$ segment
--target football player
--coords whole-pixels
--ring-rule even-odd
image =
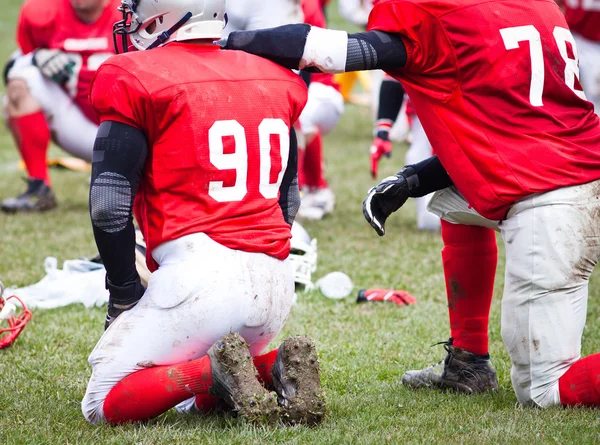
[[[297,148],[292,128],[307,100],[306,86],[299,76],[269,61],[240,52],[223,52],[211,42],[221,36],[225,20],[225,0],[162,0],[148,1],[122,0],[122,20],[115,25],[115,34],[126,48],[127,37],[137,50],[108,59],[98,70],[91,89],[91,102],[101,121],[94,147],[90,196],[90,210],[95,239],[107,272],[106,283],[110,296],[106,325],[107,329],[88,359],[93,371],[81,408],[89,423],[107,422],[114,424],[150,419],[195,396],[190,408],[204,409],[210,396],[218,396],[249,421],[280,419],[278,403],[255,377],[257,367],[263,384],[276,388],[284,419],[293,422],[317,423],[325,412],[319,386],[319,370],[314,343],[304,336],[286,340],[278,350],[260,355],[282,328],[292,305],[294,281],[289,261],[291,226],[300,201],[297,180]],[[135,267],[135,234],[132,219],[133,207],[146,243],[147,262],[152,274],[145,291]]]
[[[381,68],[402,82],[412,101],[437,156],[399,172],[371,190],[363,205],[365,216],[380,236],[385,233],[384,220],[406,200],[453,184],[458,193],[448,195],[448,204],[474,209],[480,216],[481,224],[499,219],[507,257],[501,333],[511,358],[513,387],[520,403],[533,406],[572,405],[600,406],[600,353],[581,358],[581,336],[584,327],[589,278],[600,257],[600,149],[600,120],[580,87],[577,47],[563,14],[553,0],[529,2],[515,1],[450,0],[443,2],[424,0],[383,0],[374,5],[367,32],[354,34],[295,25],[250,33],[234,33],[221,45],[266,56],[288,67],[310,67],[329,72]],[[424,180],[429,174],[435,179],[431,182]]]
[[[112,41],[112,26],[119,17],[116,0],[27,0],[21,10],[18,24],[17,39],[21,54],[10,62],[5,72],[8,125],[27,169],[27,190],[18,197],[4,200],[1,205],[3,212],[44,211],[56,207],[56,199],[52,190],[46,160],[46,156],[51,137],[62,148],[75,157],[91,161],[94,140],[97,130],[98,119],[88,100],[92,76],[100,64],[114,53]]]

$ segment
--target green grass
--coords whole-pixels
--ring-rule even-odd
[[[500,299],[503,282],[504,259],[501,254],[490,326],[491,352],[500,380],[499,393],[470,397],[452,393],[407,390],[399,384],[404,370],[427,365],[443,357],[443,348],[429,346],[448,337],[448,323],[440,256],[441,242],[439,235],[416,232],[414,208],[411,204],[390,220],[386,237],[379,239],[364,220],[359,207],[370,184],[367,150],[370,142],[371,116],[368,109],[349,106],[338,130],[326,139],[327,172],[339,200],[335,214],[322,222],[304,224],[311,235],[319,239],[319,277],[333,270],[342,270],[353,278],[357,288],[382,286],[407,289],[419,299],[418,305],[402,308],[385,304],[357,305],[352,298],[341,301],[328,300],[317,293],[302,295],[278,341],[291,334],[307,334],[316,339],[320,353],[329,412],[325,422],[317,428],[255,428],[230,419],[181,416],[171,412],[145,425],[117,427],[87,425],[81,414],[80,405],[90,373],[86,358],[102,333],[105,308],[87,310],[79,305],[48,311],[34,311],[34,318],[14,346],[0,353],[0,444],[114,443],[119,444],[204,443],[242,444],[469,443],[600,443],[600,421],[597,411],[578,409],[550,409],[546,411],[518,408],[509,378],[510,362],[500,337]],[[52,171],[52,177],[61,208],[45,215],[0,216],[0,279],[11,285],[26,285],[40,280],[44,273],[42,265],[45,256],[56,256],[60,261],[94,254],[95,250],[87,209],[88,178],[86,174]],[[4,127],[0,131],[0,196],[7,197],[23,191],[22,172],[16,170],[18,156]],[[584,335],[584,355],[597,351],[600,338],[600,278],[597,272],[591,283],[587,325]],[[19,1],[5,0],[0,11],[0,61],[12,51],[12,34]],[[392,160],[385,163],[383,175],[401,168],[404,150],[397,146]]]

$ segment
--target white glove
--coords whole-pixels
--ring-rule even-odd
[[[73,75],[76,63],[67,53],[56,49],[48,49],[40,48],[35,51],[33,58],[34,65],[38,67],[43,76],[50,80],[51,80],[60,85],[65,85]]]

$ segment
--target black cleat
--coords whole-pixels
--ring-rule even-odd
[[[452,339],[443,343],[447,353],[445,359],[434,365],[424,369],[407,371],[402,378],[402,384],[414,388],[420,388],[451,389],[470,394],[482,393],[488,391],[496,391],[498,387],[497,376],[490,359],[489,355],[477,355],[452,345]]]
[[[208,352],[210,358],[213,383],[210,389],[210,394],[221,398],[241,417],[253,423],[264,424],[275,424],[279,418],[279,410],[276,395],[266,390],[257,379],[257,372],[245,341],[238,333],[230,333],[212,346]]]
[[[17,197],[4,200],[1,205],[1,210],[6,213],[29,212],[42,212],[50,210],[58,206],[52,190],[43,180],[28,178],[27,181],[28,186],[26,191]]]
[[[279,396],[278,401],[281,407],[283,420],[287,423],[298,424],[316,425],[322,421],[326,411],[326,406],[321,387],[319,363],[316,348],[313,341],[307,336],[296,336],[285,340],[278,349],[278,354],[272,369],[273,384]]]

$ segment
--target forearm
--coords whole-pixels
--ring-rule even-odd
[[[90,191],[90,212],[96,244],[107,272],[107,286],[111,292],[111,299],[116,299],[118,304],[132,304],[141,296],[139,278],[135,265],[135,235],[132,212],[133,203],[147,154],[147,144],[144,136],[139,130],[117,122],[104,122],[100,127],[94,148],[92,170],[92,185]]]
[[[330,73],[379,69],[392,70],[404,67],[407,59],[406,49],[399,35],[375,31],[351,34],[341,31],[323,29],[303,24],[296,24],[263,30],[232,32],[226,42],[220,42],[224,49],[240,50],[266,58],[290,69],[310,69]]]
[[[279,204],[286,222],[291,226],[293,223],[300,205],[300,195],[298,183],[298,147],[296,133],[293,127],[290,132],[290,148],[288,162],[280,188],[279,199]]]
[[[436,155],[425,160],[413,165],[405,166],[400,174],[406,178],[408,185],[409,196],[415,198],[422,197],[439,190],[452,186],[454,184]]]

